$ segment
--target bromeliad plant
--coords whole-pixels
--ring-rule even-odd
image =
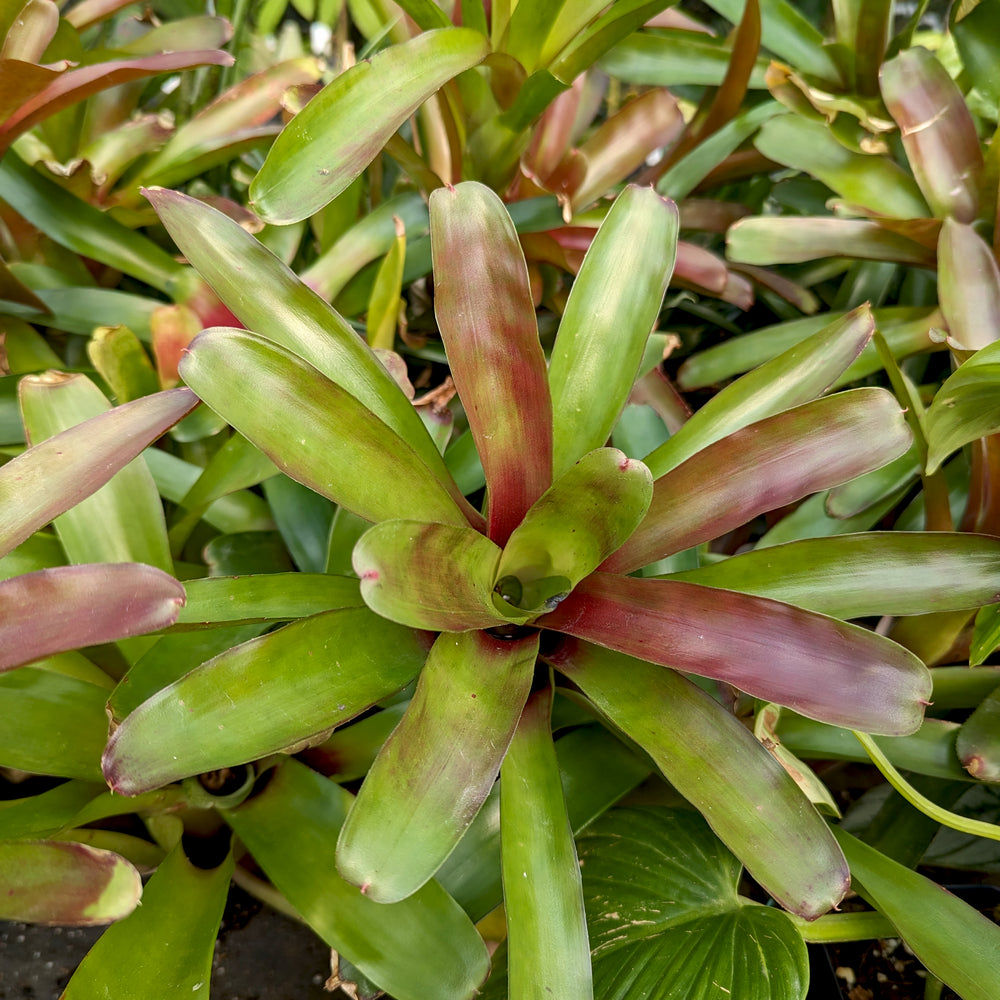
[[[553,691],[597,715],[644,749],[772,897],[793,914],[814,920],[842,900],[857,851],[844,837],[841,845],[791,776],[719,698],[711,681],[841,728],[899,736],[916,730],[931,692],[929,672],[914,655],[877,635],[824,614],[911,613],[940,598],[941,571],[953,576],[948,606],[978,605],[994,582],[966,576],[964,539],[940,537],[933,579],[920,570],[927,541],[878,538],[869,558],[843,564],[835,546],[814,556],[822,578],[796,582],[795,606],[767,596],[781,582],[759,572],[740,592],[633,574],[774,508],[874,469],[904,453],[911,439],[898,404],[882,389],[863,389],[815,399],[866,344],[873,327],[865,309],[732,388],[642,463],[605,446],[641,365],[670,273],[678,220],[674,208],[650,190],[627,188],[604,221],[574,284],[548,366],[538,341],[525,264],[509,216],[495,194],[473,182],[435,192],[431,201],[435,304],[443,340],[486,477],[485,515],[463,497],[413,406],[376,358],[336,314],[235,223],[181,194],[155,189],[149,196],[178,244],[248,329],[209,329],[195,340],[180,366],[184,380],[243,436],[292,477],[370,523],[353,551],[358,585],[332,577],[192,581],[178,622],[187,627],[297,618],[292,624],[224,650],[189,673],[160,657],[138,662],[109,698],[115,728],[104,756],[104,773],[116,793],[143,798],[178,780],[191,792],[194,777],[252,764],[269,774],[278,751],[297,753],[417,679],[403,717],[374,760],[354,805],[329,782],[291,760],[278,764],[269,784],[252,797],[253,771],[232,797],[213,801],[280,891],[362,974],[399,997],[422,995],[430,957],[450,948],[448,982],[436,981],[432,996],[468,996],[486,976],[485,951],[463,930],[452,896],[477,918],[497,903],[482,818],[498,774],[511,997],[544,980],[556,995],[578,997],[593,990],[584,902],[571,831],[580,827],[579,806],[564,801],[550,735]],[[730,895],[734,869],[717,858],[724,923],[742,944],[766,924],[778,942],[771,956],[789,983],[782,996],[801,996],[807,978],[799,929]],[[591,890],[588,907],[599,984],[637,948],[654,947],[668,982],[662,939],[621,935],[622,913]],[[314,860],[322,827],[340,831],[334,872],[301,869],[288,857],[295,843]],[[717,982],[741,982],[740,963],[719,959],[707,967]],[[396,942],[391,962],[372,946],[376,932]],[[415,925],[427,921],[438,939],[433,950]],[[858,572],[876,575],[886,587],[861,584]]]

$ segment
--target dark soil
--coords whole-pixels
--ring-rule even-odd
[[[214,956],[211,984],[211,1000],[345,1000],[342,992],[327,993],[322,986],[330,975],[330,951],[309,929],[263,906],[237,887],[232,887]],[[0,921],[0,1000],[57,1000],[81,960],[104,928],[41,927]]]

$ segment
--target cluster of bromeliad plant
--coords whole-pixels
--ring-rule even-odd
[[[304,52],[298,28],[273,36],[285,3],[234,4],[229,19],[112,2],[5,4],[0,137],[0,672],[0,917],[56,924],[110,923],[63,995],[186,997],[206,984],[230,881],[303,920],[334,950],[335,978],[367,997],[718,997],[801,1000],[809,987],[806,943],[900,936],[928,969],[928,997],[944,983],[966,1000],[1000,996],[1000,929],[913,869],[922,861],[1000,871],[1000,673],[987,663],[1000,640],[1000,230],[996,0],[958,6],[941,30],[894,22],[893,4],[844,0],[816,25],[785,0],[714,0],[712,28],[663,2],[359,2],[296,7],[331,24],[324,60]],[[886,778],[865,795],[845,783],[845,761]],[[834,913],[850,891],[871,905]]]

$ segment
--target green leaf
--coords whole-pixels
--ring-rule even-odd
[[[39,774],[46,774],[97,782],[102,781],[99,762],[107,737],[108,725],[105,707],[108,693],[105,687],[74,678],[46,669],[48,662],[23,668],[0,675],[0,765]]]
[[[884,260],[932,268],[934,261],[934,251],[901,234],[883,227],[876,221],[831,217],[753,216],[737,221],[727,232],[727,256],[729,260],[746,264],[769,265],[780,263],[797,263],[839,256],[867,260]]]
[[[481,62],[490,53],[489,43],[480,33],[470,29],[448,28],[424,32],[406,43],[396,45],[340,74],[297,114],[278,137],[250,188],[251,206],[269,223],[282,224],[298,221],[316,213],[337,196],[377,156],[391,136],[420,105],[452,78]]]
[[[129,403],[100,414],[33,447],[0,468],[0,555],[5,554],[55,518],[98,490],[145,448],[197,404],[197,398],[188,389],[174,389]]]
[[[46,791],[17,799],[6,800],[0,803],[0,840],[39,838],[58,832],[69,824],[82,808],[99,796],[103,790],[99,784],[82,781],[66,781]]]
[[[450,491],[432,472],[413,448],[355,397],[300,358],[274,343],[243,330],[217,328],[198,335],[179,365],[183,378],[203,399],[272,460],[285,474],[367,519],[375,522],[401,516],[456,525],[468,524],[456,501],[471,511],[453,483]],[[405,496],[399,489],[399,483],[406,483]]]
[[[938,243],[938,282],[940,306],[951,335],[950,342],[961,349],[978,350],[1000,338],[1000,270],[991,248],[970,225],[964,225],[949,218],[943,221]]]
[[[602,448],[589,453],[568,469],[528,512],[505,546],[496,571],[496,580],[516,579],[520,595],[508,594],[511,604],[526,611],[550,610],[554,602],[592,572],[629,537],[644,517],[652,494],[652,477],[644,464],[627,458],[618,449]],[[546,580],[563,580],[561,594],[542,595]]]
[[[358,581],[349,577],[302,573],[243,577],[213,577],[185,582],[186,603],[179,613],[174,630],[208,627],[221,624],[242,624],[281,621],[307,617],[325,611],[362,605]]]
[[[731,51],[722,42],[702,33],[675,29],[663,34],[634,33],[622,40],[601,59],[599,65],[602,70],[615,78],[631,84],[668,87],[677,86],[720,86],[724,80],[731,58]],[[766,88],[765,79],[766,59],[759,59],[751,76],[750,86],[760,91]]]
[[[1000,539],[982,535],[935,532],[867,532],[791,542],[748,552],[698,569],[671,575],[673,579],[768,597],[837,618],[916,614],[977,608],[1000,597]]]
[[[396,238],[378,269],[372,289],[366,321],[367,340],[374,349],[393,350],[403,281],[403,269],[406,251],[406,231],[401,219],[394,217],[396,228]]]
[[[983,781],[1000,782],[1000,689],[996,689],[984,699],[962,725],[957,738],[956,748],[961,762],[973,777]]]
[[[76,563],[119,562],[144,563],[170,573],[173,567],[168,545],[162,504],[150,473],[142,459],[137,459],[120,470],[95,493],[83,499],[55,519],[54,527],[69,560]],[[20,404],[29,443],[36,444],[83,425],[111,409],[110,404],[97,386],[86,375],[48,372],[38,376],[26,376],[19,385]]]
[[[928,443],[927,475],[935,473],[954,450],[974,440],[1000,431],[1000,342],[994,342],[978,351],[958,368],[943,384],[936,394],[926,414],[925,425]]]
[[[608,572],[630,572],[657,559],[724,534],[763,513],[851,479],[895,459],[909,448],[912,436],[896,400],[883,389],[867,388],[838,393],[755,422],[713,443],[655,481],[652,503],[645,519],[631,538],[600,567]]]
[[[809,980],[808,957],[800,934],[785,914],[736,895],[741,867],[696,813],[648,807],[612,810],[583,833],[578,843],[593,946],[595,995],[605,1000],[639,996],[660,1000],[682,995],[688,1000],[705,1000],[726,996],[757,1000],[803,1000]]]
[[[882,96],[887,109],[900,128],[900,137],[913,173],[936,217],[951,216],[960,223],[972,223],[978,215],[980,178],[983,170],[983,157],[974,121],[963,94],[946,69],[928,49],[914,45],[882,64],[879,74]]]
[[[387,521],[368,529],[354,548],[353,568],[361,580],[361,593],[366,604],[378,614],[392,621],[430,630],[458,632],[501,625],[507,620],[494,606],[492,596],[501,551],[494,543],[474,530],[445,524],[410,521]]]
[[[905,942],[927,969],[967,1000],[992,1000],[1000,991],[1000,928],[966,903],[926,878],[891,860],[842,830],[835,828],[834,833],[850,863],[853,887],[892,922]]]
[[[994,29],[997,17],[1000,13],[1000,4],[995,0],[981,0],[974,5],[957,5],[952,7],[950,29],[965,68],[970,75],[974,86],[996,104],[1000,103],[1000,60],[998,56],[997,40]]]
[[[485,472],[488,491],[488,536],[502,547],[527,510],[552,483],[552,414],[545,360],[539,340],[527,269],[514,226],[498,196],[481,184],[470,182],[433,192],[430,200],[432,253],[434,262],[435,312],[451,369]]]
[[[808,918],[819,916],[840,901],[848,888],[848,868],[825,823],[791,777],[738,720],[700,688],[673,671],[586,644],[569,640],[545,659],[579,685],[593,704],[630,738],[644,748],[673,786],[701,812],[717,835],[782,906]]]
[[[165,628],[173,624],[184,601],[184,590],[174,578],[153,567],[134,563],[85,565],[44,569],[0,582],[0,606],[5,611],[0,621],[0,672],[63,651],[114,641]]]
[[[842,82],[840,72],[828,51],[822,34],[796,6],[786,0],[761,0],[760,7],[763,45],[781,59],[795,66],[804,73],[821,79],[840,88]],[[708,5],[734,24],[738,24],[742,18],[746,0],[711,0]]]
[[[443,462],[413,408],[369,348],[339,314],[238,223],[197,200],[175,192],[154,188],[145,193],[180,249],[241,323],[301,357],[360,401],[409,443],[442,481],[448,481]]]
[[[371,768],[341,834],[337,850],[338,872],[377,902],[393,902],[408,897],[431,878],[465,832],[494,783],[530,687],[538,646],[537,633],[521,640],[495,639],[484,631],[439,635],[432,649],[406,713]]]
[[[349,959],[365,976],[400,1000],[425,1000],[436,995],[471,1000],[488,973],[489,963],[485,946],[468,917],[440,886],[431,880],[407,900],[383,905],[361,894],[337,874],[334,856],[336,837],[352,804],[349,793],[292,758],[282,763],[261,792],[223,815],[278,890],[282,892],[310,926],[332,948]]]
[[[649,775],[650,766],[599,723],[574,728],[555,743],[565,799],[573,832],[578,832]],[[438,871],[435,877],[475,920],[479,920],[502,903],[499,785],[495,785],[483,806],[459,843]]]
[[[98,327],[87,346],[87,353],[92,363],[109,387],[120,404],[155,393],[159,388],[159,381],[150,359],[135,334],[125,326]]]
[[[196,868],[187,858],[179,842],[161,863],[143,891],[141,904],[129,917],[108,929],[92,948],[74,974],[59,1000],[88,1000],[103,993],[123,998],[152,994],[164,1000],[185,1000],[209,985],[214,949],[234,865],[231,853],[216,869]]]
[[[813,399],[826,391],[859,354],[870,340],[876,326],[870,309],[864,305],[831,321],[819,330],[718,392],[671,436],[668,441],[646,457],[645,463],[657,478],[709,445],[742,427]]]
[[[593,996],[589,948],[580,869],[567,813],[550,726],[552,699],[551,688],[536,693],[528,700],[500,771],[501,824],[504,901],[509,941],[509,995],[512,1000],[585,1000]]]
[[[1000,646],[1000,604],[992,603],[986,606],[981,607],[976,617],[970,653],[970,666],[980,666],[994,650]]]
[[[907,734],[918,729],[931,693],[931,675],[923,663],[907,649],[865,629],[768,599],[684,583],[596,573],[586,580],[555,610],[537,623],[655,663],[729,683],[750,694],[789,707],[805,715],[848,728],[889,735]],[[864,684],[864,698],[857,697],[858,684]]]
[[[201,664],[239,644],[255,638],[265,630],[265,624],[253,625],[239,625],[195,632],[160,636],[134,663],[111,693],[107,707],[112,724],[116,725],[145,701]],[[279,577],[287,574],[274,574]]]
[[[146,237],[118,222],[108,214],[82,200],[29,166],[13,150],[0,159],[0,198],[24,218],[58,243],[86,257],[91,258],[139,279],[160,291],[166,291],[182,268],[169,254]]]
[[[656,322],[674,263],[679,222],[676,207],[650,190],[630,186],[618,197],[590,245],[569,296],[552,353],[549,375],[554,424],[554,476],[559,476],[587,452],[604,445],[625,404],[639,370],[645,344]]]
[[[135,909],[143,892],[139,874],[131,864],[113,853],[69,841],[0,841],[0,879],[5,888],[0,901],[0,919],[40,924],[86,926],[105,924],[125,917]]]
[[[124,720],[111,737],[103,760],[108,783],[120,794],[133,795],[189,775],[255,760],[331,730],[407,684],[418,671],[426,654],[422,639],[410,631],[377,618],[365,608],[330,611],[292,624],[220,654],[153,696]]]
[[[831,312],[765,327],[733,338],[693,355],[679,369],[677,380],[681,389],[701,388],[728,379],[777,357],[830,324],[841,321],[848,313]],[[877,327],[889,344],[895,357],[902,357],[919,351],[942,350],[943,345],[933,343],[929,333],[943,322],[940,311],[907,307],[892,307],[875,310],[872,314]],[[883,366],[870,342],[863,350],[860,357],[835,383],[841,384],[878,370]]]
[[[836,138],[826,122],[815,121],[796,115],[782,115],[763,123],[753,144],[767,158],[804,172],[821,181],[851,204],[885,216],[904,219],[925,217],[929,212],[917,185],[907,173],[888,157],[851,151]]]
[[[954,781],[972,780],[959,763],[955,748],[959,724],[937,719],[925,719],[920,729],[912,734],[896,737],[874,737],[876,745],[895,765],[908,771]],[[849,760],[867,762],[869,758],[852,732],[839,726],[833,726],[807,719],[786,710],[782,711],[777,732],[783,745],[807,759]]]

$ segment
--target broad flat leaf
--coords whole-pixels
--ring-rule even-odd
[[[597,574],[586,579],[554,612],[538,620],[540,624],[661,665],[727,682],[756,697],[785,705],[806,716],[853,729],[888,735],[908,734],[918,729],[931,693],[931,676],[924,664],[905,648],[859,627],[772,600],[679,582]]]
[[[516,582],[515,593],[507,592],[506,597],[514,607],[536,612],[550,609],[555,601],[593,571],[630,536],[646,513],[652,493],[652,478],[645,465],[612,448],[602,448],[589,453],[568,469],[537,502],[514,531],[505,547],[496,571],[497,581]],[[551,594],[544,590],[546,580],[559,580],[557,593]]]
[[[578,841],[593,948],[595,996],[608,1000],[640,996],[655,1000],[683,996],[687,1000],[715,1000],[723,995],[752,1000],[803,1000],[809,981],[807,951],[798,930],[781,911],[752,903],[737,894],[741,866],[696,813],[647,807],[612,810],[593,824]]]
[[[908,450],[912,436],[896,400],[885,390],[866,387],[825,397],[751,424],[706,447],[654,483],[653,500],[645,519],[628,541],[600,567],[611,572],[629,572],[665,556],[719,536],[758,516],[887,464]]]
[[[487,535],[501,547],[532,504],[552,483],[552,415],[545,360],[539,340],[527,270],[514,226],[498,196],[481,184],[469,182],[436,191],[430,197],[431,241],[434,265],[435,312],[452,371],[485,472],[488,491]]]
[[[355,397],[405,439],[444,482],[448,478],[441,459],[408,399],[399,392],[387,371],[344,319],[263,245],[232,219],[200,202],[177,192],[154,188],[145,192],[177,246],[242,324],[295,353]]]
[[[848,888],[848,868],[825,823],[788,774],[741,723],[709,695],[675,672],[573,640],[566,640],[547,660],[582,689],[590,701],[631,739],[644,748],[674,787],[700,811],[719,837],[781,905],[810,919],[820,915],[840,901]]]
[[[220,624],[243,624],[286,620],[307,617],[324,611],[362,605],[358,581],[349,577],[302,573],[244,577],[214,577],[185,581],[184,586],[187,602],[178,615],[175,629],[209,627]]]
[[[5,151],[16,137],[32,128],[39,122],[101,90],[148,77],[208,65],[227,66],[233,64],[233,57],[220,50],[164,52],[133,59],[107,61],[66,70],[45,80],[38,79],[37,68],[28,63],[22,68],[13,61],[5,67],[11,76],[26,73],[37,82],[32,91],[14,112],[8,115],[0,128],[0,151]]]
[[[282,537],[297,567],[304,574],[317,575],[325,573],[328,559],[331,529],[337,507],[325,498],[284,475],[275,475],[263,483],[263,491]]]
[[[467,829],[494,783],[529,690],[538,648],[537,633],[521,640],[498,640],[484,632],[439,635],[420,675],[416,691],[404,717],[371,768],[341,834],[337,850],[337,871],[377,902],[393,902],[408,897],[431,878]]]
[[[955,990],[965,1000],[991,1000],[1000,993],[1000,928],[981,913],[930,880],[891,860],[844,831],[835,827],[834,832],[850,863],[853,887],[893,923],[908,946],[929,971]]]
[[[915,441],[906,453],[878,469],[873,470],[830,490],[827,495],[826,510],[833,518],[848,519],[858,516],[891,495],[895,495],[901,490],[907,490],[917,479],[922,467],[918,446]]]
[[[851,151],[836,138],[826,122],[817,121],[793,114],[773,118],[763,124],[753,144],[767,158],[799,170],[821,181],[851,204],[887,216],[905,219],[925,217],[928,213],[927,206],[915,182],[904,170],[888,157]]]
[[[615,201],[588,250],[571,291],[553,348],[549,373],[554,425],[554,476],[562,474],[584,454],[605,444],[637,377],[646,341],[656,322],[675,259],[678,222],[676,206],[647,189],[629,186]]]
[[[387,521],[368,529],[353,550],[353,567],[361,581],[361,593],[365,603],[378,614],[392,621],[430,630],[458,632],[501,625],[506,620],[493,605],[492,596],[500,550],[493,542],[472,529],[443,524],[412,521]]]
[[[48,670],[51,660],[35,666],[28,666],[0,675],[0,765],[39,774],[45,774],[101,782],[100,757],[107,739],[108,725],[105,709],[108,693],[106,687]]]
[[[934,265],[934,252],[906,237],[881,226],[876,221],[828,217],[783,217],[755,216],[737,221],[727,232],[727,256],[729,260],[749,264],[766,265],[801,262],[841,256],[865,260],[885,260],[927,267]]]
[[[168,627],[175,621],[184,601],[184,589],[177,580],[157,569],[141,564],[97,564],[44,569],[0,582],[0,672],[63,651],[114,641]]]
[[[468,917],[437,883],[430,881],[408,899],[392,904],[378,904],[338,876],[334,856],[335,837],[351,807],[351,794],[292,758],[283,762],[262,791],[223,815],[269,878],[323,940],[361,970],[365,976],[400,1000],[425,1000],[436,995],[471,1000],[488,973],[489,961],[485,946]]]
[[[819,330],[718,392],[660,447],[644,460],[655,477],[661,476],[703,448],[748,424],[804,403],[822,394],[856,358],[870,340],[874,329],[874,317],[866,304],[833,320]]]
[[[1000,342],[994,342],[978,351],[958,368],[943,384],[936,394],[926,414],[925,424],[928,443],[927,474],[934,474],[954,450],[974,440],[1000,431]]]
[[[75,563],[144,563],[167,572],[173,569],[167,538],[163,507],[150,472],[141,459],[136,459],[116,473],[106,484],[55,519],[54,527],[69,560]],[[98,387],[85,375],[49,371],[39,376],[27,376],[19,383],[19,400],[29,444],[37,444],[82,424],[110,410],[110,404]]]
[[[188,389],[174,389],[122,405],[92,418],[33,447],[0,468],[0,555],[5,554],[53,519],[96,491],[154,440],[197,405],[197,397]]]
[[[141,904],[129,917],[108,929],[83,959],[59,1000],[88,1000],[103,993],[125,998],[151,994],[166,1000],[186,999],[209,985],[214,949],[234,865],[231,853],[220,866],[209,870],[193,866],[179,842],[162,862],[143,890]]]
[[[938,244],[938,281],[940,305],[954,345],[964,350],[977,350],[1000,338],[1000,269],[990,247],[970,225],[964,225],[949,218],[943,221]]]
[[[125,917],[135,909],[142,894],[142,882],[134,867],[116,854],[77,843],[34,840],[0,842],[0,882],[5,886],[0,902],[0,919],[40,924],[84,926],[105,924]]]
[[[423,32],[411,41],[393,46],[338,75],[288,124],[273,145],[250,190],[251,206],[268,222],[281,225],[307,218],[327,205],[377,156],[391,136],[420,105],[452,78],[481,62],[490,52],[488,40],[472,29],[447,28]]]
[[[838,618],[892,615],[907,615],[977,608],[1000,597],[1000,539],[983,535],[936,532],[897,532],[893,531],[843,535],[797,541],[748,552],[702,568],[672,575],[671,579],[748,593],[781,601]]]
[[[960,223],[973,223],[978,213],[980,176],[983,169],[983,156],[974,121],[962,91],[936,57],[926,48],[914,45],[883,63],[879,72],[881,91],[887,109],[900,128],[900,135],[911,169],[933,212],[938,217],[951,216]]]
[[[184,379],[206,402],[271,459],[287,475],[372,522],[406,516],[422,520],[464,525],[468,522],[459,509],[457,487],[448,490],[412,448],[358,399],[291,352],[257,335],[236,329],[216,328],[197,336],[179,366]]]
[[[501,768],[501,824],[504,901],[508,930],[509,958],[508,974],[510,999],[547,998],[554,1000],[586,1000],[593,997],[590,956],[580,868],[566,807],[550,726],[552,691],[546,688],[529,698]]]
[[[962,725],[957,738],[956,747],[961,762],[973,777],[983,781],[1000,782],[1000,689],[996,689],[985,698]]]
[[[112,735],[104,756],[104,771],[110,786],[119,794],[133,795],[192,774],[251,761],[292,746],[341,724],[407,684],[420,668],[427,648],[417,634],[377,618],[365,608],[332,611],[303,620],[222,653],[153,696],[124,720]]]

